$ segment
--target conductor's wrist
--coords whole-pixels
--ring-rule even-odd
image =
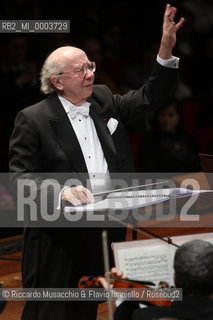
[[[158,55],[161,59],[168,60],[166,59],[171,59],[172,55],[172,47],[166,43],[165,42],[163,39],[162,37],[160,46],[159,50]]]
[[[173,58],[172,57],[172,48],[169,48],[163,45],[161,45],[159,50],[158,55],[160,58],[165,60]]]

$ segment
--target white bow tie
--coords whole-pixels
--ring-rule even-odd
[[[78,106],[70,105],[69,107],[69,111],[71,118],[74,118],[78,113],[82,115],[87,117],[88,115],[89,117],[90,105],[92,105],[88,102],[84,102],[82,105]]]

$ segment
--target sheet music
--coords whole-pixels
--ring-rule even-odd
[[[195,190],[184,188],[172,188],[170,193],[170,197],[174,197],[178,198],[179,197],[181,198],[187,196],[197,195],[201,193],[212,192],[213,192],[213,190],[199,190],[201,189]]]
[[[153,190],[134,191],[124,192],[115,192],[110,194],[103,200],[93,203],[79,206],[71,207],[66,207],[63,209],[67,212],[75,211],[76,212],[87,211],[87,212],[91,211],[114,210],[125,210],[138,208],[162,202],[169,199],[170,189],[155,189]]]
[[[110,193],[107,197],[107,199],[120,198],[147,198],[147,202],[151,200],[148,198],[160,198],[169,197],[173,189],[166,188],[164,189],[158,189],[142,190],[132,191],[116,192]]]
[[[158,285],[159,281],[165,281],[169,283],[169,284],[173,284],[173,274],[171,266],[169,247],[167,244],[144,247],[142,246],[123,249],[118,249],[115,257],[116,267],[124,272],[124,273],[128,278],[138,280],[151,281]]]
[[[123,191],[110,193],[105,199],[92,203],[85,204],[78,206],[68,206],[64,208],[65,212],[80,212],[84,211],[91,212],[107,210],[127,210],[139,208],[158,203],[162,202],[174,197],[178,198],[182,198],[182,197],[194,195],[205,192],[213,192],[212,190],[192,190],[184,188],[166,188],[162,189],[141,190],[135,191]]]
[[[167,281],[170,285],[174,285],[174,281],[173,277],[174,273],[173,263],[174,261],[174,257],[177,247],[169,244],[166,244],[159,240],[155,239],[145,240],[123,242],[113,243],[112,246],[114,252],[115,262],[115,266],[131,279],[149,281],[151,281],[158,285],[159,281]],[[180,245],[188,241],[196,239],[200,239],[208,241],[213,244],[213,233],[201,233],[203,234],[198,234],[182,236],[177,236],[171,238],[174,243]]]

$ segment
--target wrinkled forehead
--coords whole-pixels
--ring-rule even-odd
[[[64,68],[71,67],[75,67],[86,63],[88,62],[88,58],[84,51],[78,50],[76,50],[72,51],[72,50],[63,53],[60,58],[60,63],[63,69]]]

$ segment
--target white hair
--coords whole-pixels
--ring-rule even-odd
[[[40,75],[41,87],[41,91],[46,94],[49,94],[55,91],[57,91],[56,90],[50,79],[53,75],[58,73],[62,70],[60,70],[61,67],[59,61],[58,61],[55,59],[49,59],[50,54],[46,59],[42,67]]]

